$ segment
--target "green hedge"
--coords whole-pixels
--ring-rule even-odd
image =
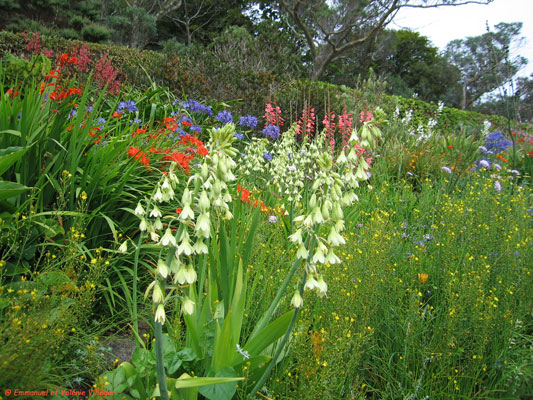
[[[437,105],[418,100],[385,95],[381,82],[369,80],[356,89],[320,82],[301,80],[293,80],[271,72],[256,71],[238,63],[230,68],[213,59],[207,50],[193,57],[163,54],[151,51],[140,51],[115,45],[90,43],[49,36],[42,36],[42,49],[53,50],[54,56],[67,52],[74,52],[86,44],[89,49],[93,66],[103,55],[107,54],[113,65],[121,70],[121,79],[127,84],[141,88],[146,88],[153,82],[169,88],[178,98],[194,98],[200,101],[217,101],[242,100],[233,104],[232,113],[237,114],[253,114],[261,116],[266,102],[273,102],[280,106],[288,123],[298,120],[305,105],[309,104],[314,106],[318,121],[328,109],[338,114],[345,108],[354,114],[380,106],[390,116],[398,106],[403,115],[409,110],[413,110],[412,123],[413,127],[426,122],[436,114]],[[489,120],[494,128],[505,129],[507,125],[506,119],[500,116],[488,115],[445,107],[437,128],[448,130],[453,129],[462,122],[477,126],[481,126],[485,120]],[[23,35],[0,31],[0,57],[10,53],[21,56],[28,54],[27,41]],[[528,126],[524,125],[517,128],[525,131]],[[358,120],[358,115],[354,115],[354,120]]]

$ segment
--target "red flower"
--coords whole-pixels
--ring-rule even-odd
[[[177,208],[176,211],[177,214],[181,214],[182,210],[182,208]]]
[[[250,191],[244,188],[242,188],[240,200],[243,202],[249,202],[249,197],[251,193]]]
[[[179,152],[174,152],[169,155],[163,157],[163,160],[177,162],[188,174],[190,168],[189,161],[193,159],[195,157],[184,154],[184,153]]]
[[[69,55],[67,54],[62,54],[59,58],[59,62],[62,66],[69,58]]]
[[[112,117],[115,117],[120,118],[121,116],[121,114],[116,112],[113,112]]]

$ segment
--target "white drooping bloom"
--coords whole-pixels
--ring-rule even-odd
[[[298,290],[296,290],[291,300],[291,306],[295,307],[296,308],[301,308],[303,305],[303,299],[300,294]]]
[[[145,211],[140,202],[139,201],[134,211],[134,213],[136,216],[143,217],[145,213]]]
[[[160,244],[165,247],[170,245],[175,246],[177,245],[176,240],[169,226],[166,230],[165,233],[161,239]]]
[[[188,297],[184,297],[182,300],[182,310],[183,314],[188,315],[192,315],[194,312],[194,307],[195,303],[190,299]]]
[[[163,304],[158,304],[155,314],[155,322],[162,324],[164,324],[166,316],[165,314],[165,310]]]

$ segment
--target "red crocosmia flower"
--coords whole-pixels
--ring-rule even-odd
[[[240,200],[243,202],[249,202],[249,197],[251,193],[250,191],[244,188],[242,188]]]
[[[68,59],[68,64],[76,64],[78,61],[79,60],[75,57],[70,57],[69,61]]]
[[[195,157],[184,154],[184,153],[179,152],[174,152],[169,155],[163,157],[163,160],[168,161],[172,161],[177,162],[188,174],[190,168],[189,161],[193,159]]]
[[[67,127],[66,130],[67,132],[71,132],[73,128],[73,126],[71,125]]]
[[[115,117],[120,118],[121,116],[121,114],[117,112],[113,112],[112,117]]]
[[[190,122],[185,120],[183,121],[182,122],[182,126],[185,127],[190,127],[192,126],[192,122]]]
[[[268,212],[269,210],[269,209],[264,203],[263,201],[261,204],[261,211],[264,212]]]
[[[134,138],[135,136],[141,134],[146,133],[146,128],[137,128],[135,132],[131,134]]]
[[[239,185],[237,185],[237,192],[240,193],[242,189],[243,188]]]
[[[177,214],[181,214],[182,210],[182,208],[177,208],[176,211]]]
[[[128,150],[128,154],[130,157],[134,157],[135,156],[139,153],[141,152],[139,148],[135,147],[130,147]]]
[[[205,156],[209,155],[209,153],[207,149],[203,146],[198,148],[197,153],[203,156]]]
[[[67,94],[69,96],[76,94],[82,94],[83,92],[84,91],[78,88],[69,88]]]
[[[139,161],[139,162],[148,167],[150,162],[150,159],[144,154],[143,154]]]

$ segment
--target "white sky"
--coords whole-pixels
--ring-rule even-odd
[[[533,0],[494,0],[492,4],[486,5],[472,4],[460,6],[446,6],[430,9],[423,9],[403,8],[388,28],[401,29],[411,29],[429,38],[435,46],[443,50],[449,41],[470,36],[478,36],[486,32],[486,21],[493,30],[495,25],[501,22],[523,22],[521,36],[525,38],[520,49],[511,48],[511,57],[520,55],[528,59],[529,63],[519,72],[517,76],[528,76],[533,73]]]

